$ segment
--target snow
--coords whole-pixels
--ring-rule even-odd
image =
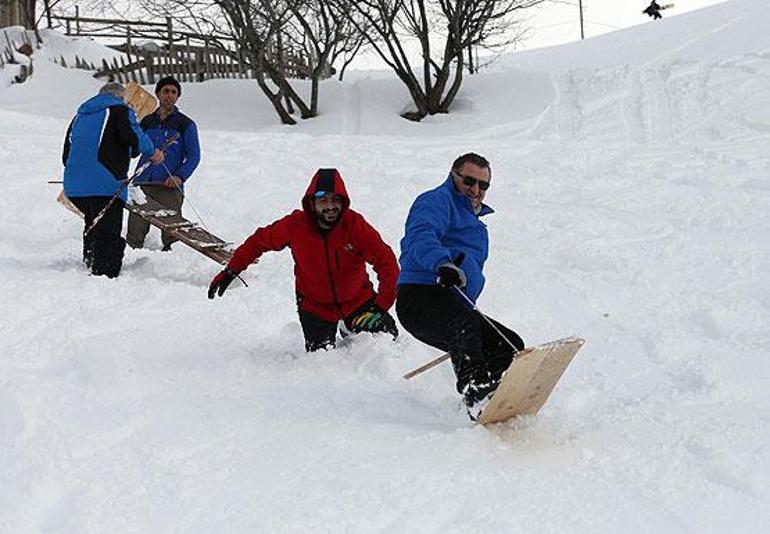
[[[460,408],[447,364],[406,382],[400,376],[439,354],[403,332],[397,343],[365,335],[346,339],[335,351],[305,355],[293,300],[292,261],[288,252],[269,254],[244,274],[248,289],[234,283],[222,299],[210,302],[204,294],[219,266],[180,244],[165,254],[154,231],[144,251],[127,251],[122,275],[116,280],[88,276],[79,259],[82,222],[54,202],[59,188],[45,182],[61,175],[60,151],[66,126],[77,105],[99,88],[90,74],[36,59],[34,76],[24,84],[0,87],[0,160],[2,317],[0,339],[0,533],[202,532],[625,532],[767,532],[770,524],[770,367],[767,346],[770,306],[770,36],[764,28],[770,9],[764,0],[733,1],[570,45],[506,56],[490,72],[468,79],[453,112],[415,125],[396,116],[409,106],[406,93],[387,72],[349,73],[345,82],[329,81],[322,86],[322,116],[294,127],[281,126],[253,82],[240,80],[185,84],[179,106],[199,123],[204,160],[187,187],[186,213],[227,241],[241,242],[254,230],[295,208],[316,167],[339,166],[353,202],[396,250],[412,198],[442,181],[454,156],[475,149],[493,162],[493,186],[486,197],[497,212],[487,219],[492,244],[480,309],[516,329],[530,345],[576,334],[588,340],[539,415],[487,430],[471,425]]]

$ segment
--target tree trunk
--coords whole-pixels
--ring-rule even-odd
[[[310,111],[313,117],[318,116],[318,102],[319,84],[319,80],[318,76],[314,71],[311,81]]]
[[[291,125],[295,125],[296,121],[291,116],[282,104],[283,94],[281,90],[275,93],[272,92],[266,82],[264,77],[264,73],[260,71],[257,73],[256,78],[257,84],[270,101],[280,118],[283,124]]]
[[[439,107],[439,112],[444,113],[448,113],[451,104],[457,95],[462,83],[464,63],[462,51],[458,51],[456,58],[456,62],[455,77],[451,86],[447,92]]]
[[[416,111],[403,113],[402,116],[406,119],[419,122],[423,118],[429,114],[429,107],[426,95],[417,81],[404,73],[397,73],[399,77],[406,86],[409,91],[411,98],[417,109]]]
[[[475,70],[472,45],[468,44],[468,66],[469,74],[473,75],[474,73],[475,75]]]

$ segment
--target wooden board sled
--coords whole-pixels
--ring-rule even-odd
[[[136,82],[131,81],[125,84],[126,91],[126,95],[125,99],[127,104],[135,111],[137,118],[140,122],[146,116],[155,111],[157,107],[157,101],[155,97],[144,89]]]
[[[64,193],[63,189],[56,198],[57,202],[70,211],[82,219],[85,218],[83,214],[69,199]]]
[[[226,265],[232,255],[231,244],[212,234],[197,224],[182,217],[177,211],[168,208],[147,196],[139,205],[129,200],[125,206],[128,211],[137,215],[159,229],[167,232],[185,244],[222,265]]]
[[[180,241],[220,264],[226,265],[232,255],[231,244],[212,234],[195,223],[184,218],[177,212],[164,206],[149,198],[145,198],[139,205],[129,200],[125,205],[125,209],[148,221],[152,225],[171,234]],[[67,209],[81,218],[85,217],[62,191],[57,198],[57,202]]]
[[[486,425],[505,421],[520,415],[535,415],[545,403],[560,378],[584,342],[581,338],[571,337],[528,348],[518,353],[508,369],[489,402],[478,418],[479,424]]]

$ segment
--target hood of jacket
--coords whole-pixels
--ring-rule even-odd
[[[89,114],[98,112],[115,105],[127,105],[124,100],[116,96],[109,94],[99,94],[90,98],[82,104],[78,109],[78,114]]]
[[[342,177],[338,170],[333,168],[318,169],[312,179],[302,199],[302,205],[303,209],[309,218],[313,221],[317,220],[313,204],[314,195],[318,192],[322,191],[340,195],[343,199],[343,205],[337,221],[341,220],[342,216],[350,205],[350,200]]]

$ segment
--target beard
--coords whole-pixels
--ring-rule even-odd
[[[339,219],[340,209],[333,208],[331,209],[326,209],[317,214],[317,220],[320,226],[328,228],[334,225]]]
[[[469,194],[465,194],[469,199],[474,210],[479,210],[481,209],[482,199],[481,197],[475,197],[475,198]]]

